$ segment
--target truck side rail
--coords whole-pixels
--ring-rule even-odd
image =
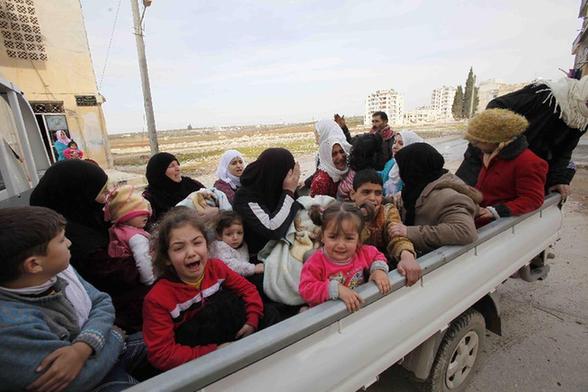
[[[346,309],[342,301],[329,301],[271,327],[249,336],[235,343],[207,355],[200,359],[194,360],[137,385],[129,390],[134,392],[155,390],[178,391],[194,391],[202,389],[230,375],[256,363],[328,327],[342,329],[341,321],[347,318],[362,317],[361,313],[369,305],[385,297],[389,297],[405,286],[405,279],[394,269],[390,274],[392,290],[387,296],[381,295],[375,285],[369,284],[361,286],[357,290],[365,302],[362,310],[352,315]],[[541,218],[548,213],[547,218],[551,220],[549,225],[543,224],[545,233],[519,255],[519,264],[508,265],[508,270],[502,271],[505,279],[551,243],[558,237],[561,223],[561,214],[557,206],[560,201],[560,194],[550,194],[540,209],[522,216],[506,218],[490,223],[479,230],[479,239],[471,244],[463,246],[444,246],[417,259],[423,269],[423,281],[415,285],[427,284],[427,276],[452,261],[468,253],[478,255],[478,248],[482,249],[488,241],[499,235],[509,235],[509,231],[514,234],[518,225],[529,219],[529,224],[535,221],[529,218]],[[415,338],[400,356],[396,355],[387,366],[391,365],[432,335],[436,331],[414,331]],[[453,315],[448,314],[443,321],[435,320],[445,326],[455,317],[467,309],[458,310],[455,304],[451,309]],[[482,287],[468,307],[499,284],[503,278],[499,277],[488,290]],[[356,379],[338,387],[352,390],[363,385],[363,381],[357,385]],[[374,377],[386,368],[380,364]],[[337,361],[337,350],[333,348],[333,360]],[[293,368],[289,371],[295,374],[299,369]],[[364,380],[372,375],[362,374]],[[438,330],[445,327],[430,326]],[[221,384],[218,389],[227,388]],[[323,390],[317,385],[317,390]],[[391,337],[394,332],[390,331]]]

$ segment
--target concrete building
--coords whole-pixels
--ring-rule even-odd
[[[456,91],[456,87],[444,86],[433,90],[431,100],[431,108],[439,113],[438,118],[440,120],[453,120],[452,107],[454,98]]]
[[[578,18],[582,18],[583,21],[581,29],[574,41],[572,45],[572,54],[575,55],[574,68],[575,70],[579,70],[580,76],[584,76],[588,74],[588,0],[582,0],[580,6]]]
[[[366,100],[366,108],[364,122],[365,126],[371,126],[372,114],[377,111],[382,111],[386,113],[388,117],[390,125],[402,125],[404,116],[404,97],[393,89],[387,90],[379,90],[369,95]]]
[[[81,7],[80,0],[1,0],[0,5],[0,75],[16,85],[22,91],[32,107],[50,160],[55,161],[55,153],[52,147],[56,130],[64,130],[76,141],[87,157],[94,160],[104,167],[112,167],[112,162],[103,111],[101,106],[104,101],[97,88]]]
[[[415,110],[404,113],[404,124],[414,124],[431,123],[439,120],[441,115],[439,111],[427,106],[423,106],[415,109]]]
[[[478,92],[479,102],[477,108],[477,113],[483,111],[491,100],[497,97],[501,96],[519,89],[527,85],[530,82],[526,82],[510,84],[498,81],[494,79],[490,79],[480,83]]]

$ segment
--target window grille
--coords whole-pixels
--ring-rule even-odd
[[[30,103],[35,114],[48,113],[65,113],[63,105],[63,102],[30,102]]]
[[[0,34],[9,57],[26,60],[43,61],[47,61],[47,56],[43,38],[34,6],[34,0],[0,0]]]

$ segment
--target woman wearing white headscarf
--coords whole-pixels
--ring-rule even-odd
[[[399,150],[411,144],[424,142],[423,138],[419,136],[414,132],[409,130],[401,130],[395,136],[394,143],[392,147],[392,154],[393,158],[388,161],[381,173],[384,185],[384,195],[386,196],[395,194],[401,191],[402,187],[402,181],[400,180],[399,171],[395,161],[394,157]]]
[[[319,147],[319,158],[320,162],[313,178],[310,188],[310,196],[325,195],[336,197],[338,183],[344,175],[348,172],[347,157],[351,147],[344,138],[338,137],[332,137],[322,141]]]
[[[68,148],[68,144],[72,141],[71,140],[67,135],[66,132],[62,130],[58,130],[55,134],[56,139],[54,144],[53,146],[55,150],[57,153],[57,160],[60,161],[65,160],[64,151]]]
[[[218,178],[214,184],[213,187],[225,193],[230,203],[232,204],[234,199],[236,190],[241,186],[240,179],[241,176],[245,167],[245,162],[241,153],[236,150],[227,150],[221,157],[216,173]]]

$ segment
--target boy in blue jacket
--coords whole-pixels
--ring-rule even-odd
[[[71,243],[65,236],[65,218],[52,210],[42,207],[0,208],[0,385],[3,390],[59,391],[66,390],[76,391],[91,390],[99,386],[107,391],[120,391],[138,382],[125,371],[145,358],[145,351],[141,336],[137,336],[130,340],[125,348],[125,332],[113,325],[115,312],[109,296],[97,290],[81,278],[69,264]]]

